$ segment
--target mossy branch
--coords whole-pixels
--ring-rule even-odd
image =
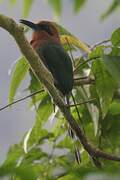
[[[16,23],[15,22],[14,20],[7,17],[3,15],[0,15],[0,27],[1,27],[8,31],[14,38],[23,55],[25,56],[34,74],[35,74],[39,81],[43,83],[46,88],[53,99],[54,103],[58,106],[63,115],[68,122],[69,124],[76,134],[84,148],[89,154],[92,158],[94,162],[98,162],[94,160],[97,158],[102,158],[116,161],[120,161],[120,156],[112,155],[109,154],[97,149],[92,145],[84,134],[82,130],[77,123],[70,112],[68,107],[66,107],[66,105],[64,101],[60,95],[57,89],[54,87],[53,82],[53,78],[50,72],[47,70],[42,62],[42,61],[37,54],[30,45],[28,41],[26,39],[24,35],[23,28]]]

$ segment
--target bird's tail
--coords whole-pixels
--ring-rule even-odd
[[[71,91],[71,96],[76,110],[78,117],[79,120],[81,124],[82,128],[85,134],[85,131],[82,118],[81,119],[80,114],[75,100],[73,93]]]
[[[73,140],[74,148],[75,158],[78,164],[82,163],[81,162],[81,157],[79,149],[77,146],[76,141],[77,141],[77,137],[71,127],[69,125],[68,129],[68,133],[72,140]],[[69,95],[67,95],[66,98],[66,102],[69,109],[70,111],[70,106]],[[71,93],[73,97],[72,100],[74,98],[73,94]],[[78,107],[77,109],[77,110],[79,114]],[[74,101],[75,102],[75,98]],[[77,103],[73,103],[75,104]]]

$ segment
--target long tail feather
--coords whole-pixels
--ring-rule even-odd
[[[73,140],[74,148],[75,158],[78,164],[82,163],[81,162],[81,157],[79,149],[76,144],[76,136],[74,132],[70,126],[68,128],[68,133],[72,140]],[[66,102],[69,109],[70,111],[70,104],[69,99],[69,95],[67,95],[66,98]]]
[[[82,118],[80,116],[78,108],[73,94],[71,91],[71,96],[73,100],[74,106],[75,104],[76,113],[77,111],[78,118],[82,126],[82,127],[85,134],[85,131]]]

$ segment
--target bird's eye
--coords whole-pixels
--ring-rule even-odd
[[[40,25],[41,30],[46,31],[49,35],[53,35],[53,34],[50,27],[48,26],[50,25],[42,24],[44,25]]]

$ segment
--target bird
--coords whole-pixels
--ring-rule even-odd
[[[73,68],[71,59],[67,52],[65,50],[61,43],[60,38],[60,36],[57,28],[53,22],[51,21],[47,21],[43,20],[38,22],[39,23],[34,23],[30,21],[21,19],[20,22],[21,23],[27,26],[33,30],[32,37],[30,43],[33,48],[38,54],[43,63],[46,67],[51,73],[53,77],[55,87],[61,92],[63,96],[66,96],[72,91],[73,87]]]
[[[20,22],[21,23],[29,27],[33,30],[32,37],[30,43],[33,48],[38,54],[43,63],[46,67],[51,73],[53,77],[55,86],[62,94],[66,99],[68,107],[70,107],[69,100],[69,95],[71,95],[73,99],[78,116],[79,120],[80,118],[80,117],[76,103],[74,97],[72,93],[74,79],[73,76],[73,68],[71,59],[67,52],[64,49],[62,45],[60,40],[60,36],[56,26],[54,25],[56,24],[50,21],[40,21],[37,23],[33,23],[33,22],[21,19]],[[75,152],[75,156],[78,163],[79,164],[81,160],[80,158],[80,154],[78,149],[76,145]],[[75,136],[73,131],[69,126],[68,131],[70,136],[74,141],[75,137]]]

